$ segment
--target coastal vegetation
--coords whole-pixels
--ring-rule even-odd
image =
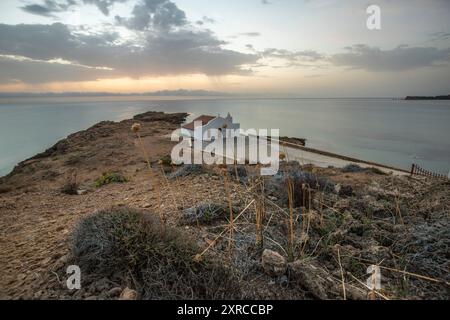
[[[128,180],[122,173],[118,172],[113,172],[107,171],[109,172],[104,172],[95,182],[95,187],[97,187],[98,188],[111,183],[123,183],[128,181]]]

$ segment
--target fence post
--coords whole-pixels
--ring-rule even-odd
[[[411,176],[415,175],[414,174],[415,165],[413,162],[411,169]]]

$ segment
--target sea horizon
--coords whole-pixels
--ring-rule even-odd
[[[169,96],[132,96],[41,97],[0,98],[0,121],[1,133],[0,144],[2,151],[0,162],[0,176],[8,174],[16,164],[44,150],[70,134],[87,128],[100,121],[120,121],[146,111],[183,112],[191,113],[187,120],[202,114],[218,115],[230,112],[243,128],[280,128],[280,134],[295,137],[307,139],[307,146],[369,161],[373,161],[407,170],[415,163],[440,174],[447,174],[450,166],[450,146],[442,133],[449,129],[444,125],[450,120],[450,101],[406,101],[393,98],[268,98]],[[415,123],[417,127],[426,128],[419,132],[410,127],[410,123]],[[372,122],[371,118],[379,120],[378,126]],[[434,125],[428,128],[426,122]],[[23,121],[27,115],[27,124]]]

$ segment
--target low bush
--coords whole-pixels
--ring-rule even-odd
[[[75,182],[73,182],[67,181],[63,186],[61,189],[61,193],[67,194],[70,195],[77,195],[78,193],[78,184]]]
[[[298,162],[290,162],[282,165],[276,175],[272,176],[266,180],[265,187],[267,194],[274,196],[281,200],[282,204],[288,206],[288,185],[289,181],[292,182],[294,194],[293,195],[293,207],[308,207],[310,201],[309,197],[317,190],[328,192],[334,192],[334,183],[316,174],[306,171],[302,168]]]
[[[61,188],[61,193],[67,194],[70,195],[77,195],[78,193],[79,185],[77,181],[77,176],[76,172],[70,172],[64,184]]]
[[[382,175],[386,175],[386,173],[378,168],[374,167],[370,167],[369,169],[368,167],[368,171],[369,171],[375,174]]]
[[[182,219],[184,223],[189,224],[193,224],[198,223],[207,224],[213,222],[217,220],[222,219],[229,217],[229,210],[227,206],[213,203],[202,203],[200,205],[183,210],[183,214]]]
[[[179,167],[176,171],[175,171],[169,175],[169,178],[178,178],[187,176],[191,175],[195,175],[199,174],[208,173],[208,171],[204,165],[198,164],[185,164],[180,166]]]
[[[158,216],[125,207],[115,207],[95,213],[83,219],[76,228],[73,235],[72,251],[75,263],[79,265],[82,271],[97,278],[118,276],[125,281],[132,281],[142,299],[212,299],[235,298],[239,297],[240,289],[232,271],[221,264],[205,258],[201,261],[197,261],[192,258],[201,251],[193,240],[177,229],[167,226],[162,228]]]
[[[356,164],[349,164],[342,168],[342,172],[347,173],[354,173],[365,172],[372,173],[380,175],[384,175],[387,174],[380,169],[375,167],[364,168]]]
[[[353,173],[362,172],[366,170],[360,166],[356,164],[348,164],[342,168],[342,172],[347,173]]]

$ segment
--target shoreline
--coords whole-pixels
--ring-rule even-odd
[[[332,166],[336,164],[336,161],[332,161],[335,159],[346,161],[350,164],[350,163],[354,163],[365,166],[368,165],[376,167],[381,169],[385,171],[390,170],[399,173],[406,174],[410,172],[408,170],[368,160],[365,160],[336,153],[305,146],[306,145],[301,145],[290,142],[278,140],[281,146],[287,147],[289,149],[295,149],[303,151],[309,154],[310,158],[314,163],[314,157],[310,157],[314,154],[327,157],[321,159],[322,166]],[[15,167],[20,165],[20,164],[34,159],[38,157],[42,154],[53,148],[55,148],[57,144],[71,136],[87,130],[89,129],[77,131],[58,141],[52,146],[42,152],[39,152],[26,159],[20,161],[16,163],[12,169],[7,173],[1,176],[0,175],[0,179],[9,175],[13,172]],[[329,163],[324,162],[326,158],[330,158],[332,160]],[[162,112],[166,114],[173,114],[171,113],[166,113],[162,111],[149,111],[152,112]],[[105,120],[97,123],[92,126],[93,127],[105,121]],[[190,116],[193,113],[186,113],[186,117]],[[341,162],[340,168],[344,166]],[[140,116],[138,114],[133,117]],[[129,119],[125,119],[124,121]]]

